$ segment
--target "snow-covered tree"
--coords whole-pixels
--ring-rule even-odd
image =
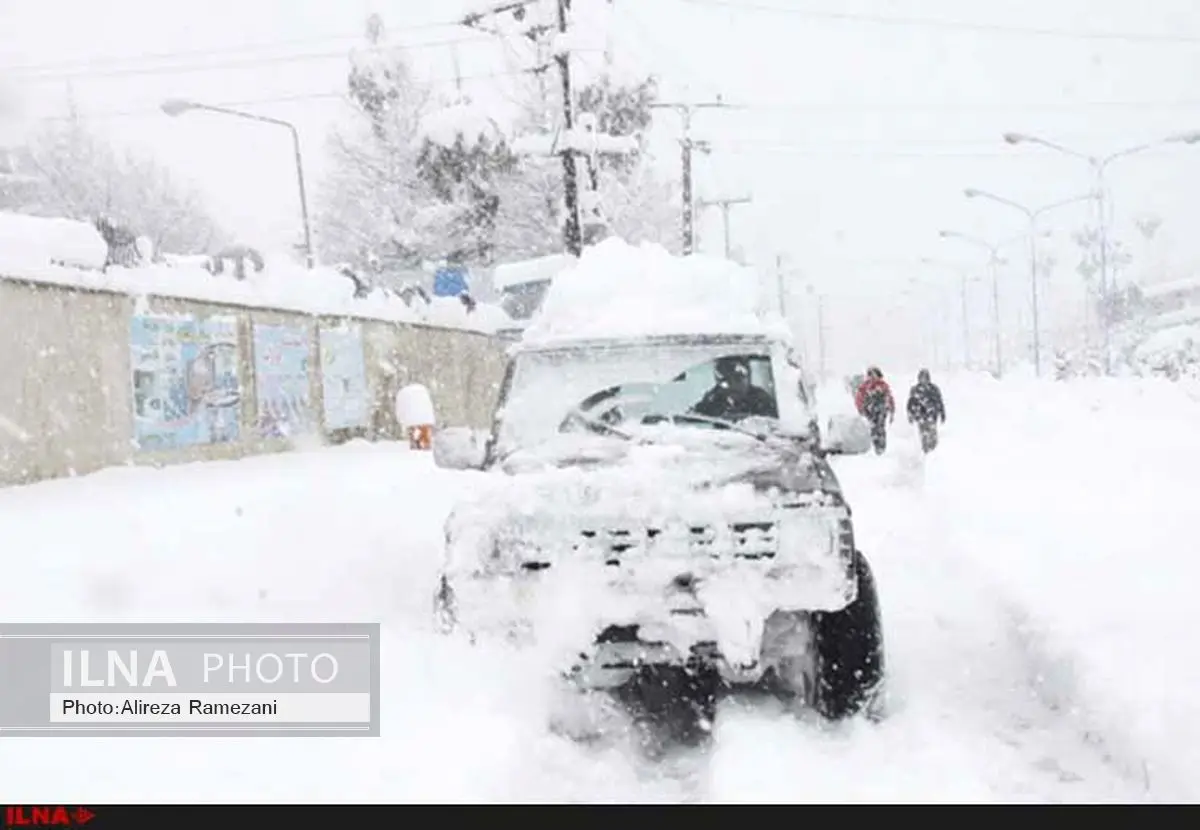
[[[330,137],[331,172],[318,195],[317,225],[322,251],[363,270],[372,261],[387,269],[410,268],[431,261],[451,261],[472,265],[532,257],[563,251],[563,164],[554,144],[561,138],[561,109],[555,84],[529,85],[516,118],[503,125],[482,106],[464,97],[436,103],[430,90],[414,78],[399,50],[386,48],[381,20],[374,15],[368,23],[368,49],[353,56],[348,83],[350,102],[346,117]],[[578,158],[579,185],[585,197],[594,180],[609,230],[637,242],[646,239],[675,245],[679,201],[673,187],[657,175],[641,139],[650,125],[655,86],[651,79],[625,86],[603,77],[577,91],[580,117],[591,115],[598,132],[633,138],[637,151],[620,159],[600,154]],[[545,147],[530,153],[520,147],[520,140],[532,135],[543,140]]]
[[[421,127],[420,150],[417,159],[417,177],[426,197],[427,229],[432,232],[429,241],[437,258],[456,263],[490,265],[496,246],[495,234],[502,182],[516,170],[516,160],[499,125],[477,106],[464,99],[426,115]]]
[[[500,201],[498,181],[511,173],[515,161],[500,127],[467,99],[437,105],[430,90],[414,77],[400,49],[386,48],[382,20],[375,14],[368,21],[368,49],[354,55],[348,81],[350,111],[329,138],[332,171],[319,194],[318,225],[324,251],[361,268],[375,261],[385,270],[409,269],[429,261],[450,261],[472,264],[489,263],[494,249],[495,224]]]
[[[17,152],[33,183],[23,191],[21,204],[5,206],[34,214],[92,221],[102,218],[150,240],[155,251],[187,254],[208,252],[223,241],[223,234],[207,210],[198,192],[175,181],[168,170],[148,155],[130,151],[122,152],[92,131],[76,112],[72,112],[65,120],[46,122]]]
[[[578,90],[577,111],[580,116],[594,116],[596,133],[633,139],[637,148],[633,153],[580,156],[576,160],[580,190],[584,197],[594,181],[607,232],[632,242],[653,241],[678,251],[678,188],[654,169],[654,160],[646,148],[646,135],[652,124],[652,104],[657,93],[653,78],[623,86],[605,75]],[[548,99],[546,87],[530,85],[515,129],[519,135],[543,140],[518,143],[518,147],[532,148],[532,152],[522,153],[515,172],[504,191],[498,218],[498,254],[505,259],[529,258],[562,251],[564,219],[563,166],[561,158],[548,152],[558,148],[562,136],[559,101]]]
[[[627,171],[636,166],[640,152],[645,150],[645,138],[653,122],[651,105],[657,100],[658,94],[656,81],[652,76],[634,84],[617,84],[607,73],[578,91],[578,108],[580,112],[593,114],[596,118],[596,130],[603,134],[633,138],[638,142],[639,153],[627,155],[605,155],[598,159],[600,168]]]
[[[425,255],[423,230],[418,226],[417,138],[421,117],[428,107],[429,91],[414,78],[400,49],[386,48],[381,20],[374,14],[368,21],[368,48],[352,54],[348,85],[349,103],[345,116],[330,134],[327,145],[331,171],[318,189],[315,225],[325,255],[365,270],[369,264],[386,270],[418,266]]]
[[[1129,318],[1131,305],[1127,287],[1120,286],[1118,276],[1121,271],[1132,262],[1132,257],[1122,243],[1102,234],[1096,227],[1085,227],[1072,236],[1081,253],[1081,259],[1075,270],[1081,275],[1098,319],[1101,323],[1115,324]],[[1108,285],[1103,284],[1104,269],[1101,265],[1106,265]],[[1107,262],[1102,256],[1107,251]]]

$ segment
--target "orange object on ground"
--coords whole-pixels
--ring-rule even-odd
[[[432,425],[415,425],[408,428],[409,436],[410,448],[416,450],[432,450],[432,433],[433,429]]]

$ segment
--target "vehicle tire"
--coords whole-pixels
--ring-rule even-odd
[[[690,747],[700,745],[709,738],[716,716],[720,678],[715,668],[703,667],[693,669],[671,666],[645,666],[614,693],[627,709],[642,734],[642,748],[652,756],[679,746]]]
[[[857,597],[848,607],[836,612],[813,612],[812,619],[817,654],[813,706],[824,718],[839,720],[863,713],[874,716],[882,693],[885,673],[885,657],[881,615],[875,581],[868,561],[860,551],[855,555],[855,574],[857,582]]]

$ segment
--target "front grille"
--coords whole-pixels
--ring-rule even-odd
[[[780,548],[780,534],[777,522],[769,519],[716,523],[686,523],[657,526],[594,526],[580,529],[572,542],[570,535],[564,540],[566,544],[552,545],[558,552],[546,549],[538,553],[531,549],[522,558],[521,567],[529,572],[550,568],[550,561],[562,555],[602,561],[607,565],[616,567],[647,559],[665,559],[725,561],[761,561],[788,560],[787,551]],[[850,517],[844,513],[839,518],[838,545],[842,552],[852,551],[854,543]],[[808,511],[784,511],[797,516]]]
[[[612,528],[583,530],[574,546],[575,552],[601,557],[610,565],[620,565],[624,561],[645,556],[667,557],[676,556],[692,558],[703,557],[714,559],[730,558],[751,560],[772,559],[778,555],[778,540],[775,521],[757,521],[713,524],[694,524],[671,529],[659,528]]]

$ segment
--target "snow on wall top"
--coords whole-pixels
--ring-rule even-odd
[[[579,261],[554,277],[541,308],[522,335],[522,346],[535,347],[582,340],[630,338],[660,335],[737,334],[790,338],[790,332],[776,311],[760,277],[754,270],[724,259],[695,254],[684,257],[675,256],[659,245],[648,243],[635,246],[613,237],[585,250]]]
[[[560,272],[575,262],[575,258],[568,254],[553,254],[546,256],[499,265],[494,268],[492,282],[494,290],[501,292],[508,288],[516,285],[553,279]]]
[[[0,261],[12,267],[23,268],[35,268],[55,263],[78,268],[102,268],[109,252],[107,245],[92,223],[61,218],[46,218],[0,211]]]
[[[268,258],[262,273],[247,265],[245,281],[228,274],[214,275],[202,266],[206,258],[174,257],[166,261],[133,268],[113,267],[101,272],[109,248],[90,223],[0,212],[0,279],[19,280],[140,296],[149,295],[240,306],[275,309],[315,315],[346,316],[392,322],[414,323],[492,333],[511,324],[511,320],[501,307],[480,303],[470,313],[458,298],[434,298],[433,303],[410,306],[398,296],[376,290],[363,299],[354,297],[354,284],[329,266],[308,269],[288,261]]]

